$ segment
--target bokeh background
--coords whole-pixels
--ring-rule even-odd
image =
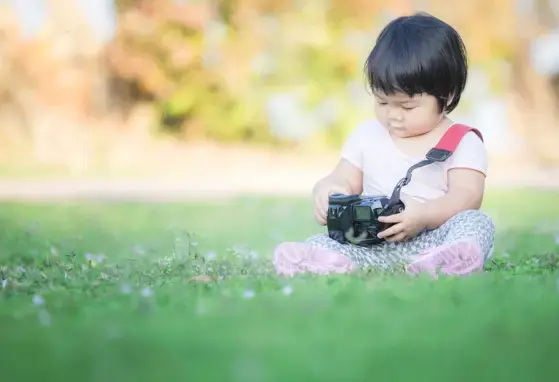
[[[491,159],[490,186],[559,186],[559,0],[482,0],[456,1],[428,0],[48,0],[0,0],[0,197],[45,197],[91,195],[162,197],[215,197],[242,193],[307,194],[316,180],[332,168],[344,139],[361,119],[374,117],[372,103],[362,71],[363,63],[381,28],[394,17],[422,10],[444,19],[460,31],[469,51],[471,72],[464,99],[451,118],[477,126],[485,135]]]

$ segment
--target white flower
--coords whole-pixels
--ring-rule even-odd
[[[287,296],[288,296],[293,292],[293,288],[289,285],[285,285],[283,289],[283,293]]]
[[[43,297],[39,295],[35,295],[32,300],[34,305],[38,305],[39,306],[43,305],[45,301],[44,301]]]
[[[246,290],[243,294],[243,298],[248,299],[250,299],[254,297],[255,293],[253,290],[249,289],[250,290]]]
[[[132,291],[132,287],[128,284],[123,284],[120,289],[123,294],[130,294]]]
[[[8,280],[7,279],[3,279],[1,283],[2,287],[3,290],[7,285]]]
[[[253,250],[251,250],[248,255],[248,257],[252,259],[252,260],[256,260],[258,257],[259,256],[257,252]]]
[[[211,251],[205,254],[205,258],[209,260],[214,260],[216,257],[216,253],[213,251]]]
[[[153,293],[151,289],[147,287],[143,289],[142,288],[141,295],[143,297],[148,297],[152,295]]]
[[[94,266],[103,262],[105,258],[106,257],[102,254],[99,254],[87,253],[83,256],[85,256],[86,261],[90,263]]]

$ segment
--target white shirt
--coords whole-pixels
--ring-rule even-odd
[[[396,184],[405,176],[408,169],[413,165],[426,158],[424,157],[412,157],[402,152],[393,141],[387,130],[375,118],[364,122],[357,126],[347,139],[341,151],[341,156],[360,169],[363,173],[363,195],[385,195],[390,196]],[[448,190],[447,181],[447,171],[453,168],[470,168],[487,175],[488,159],[484,143],[475,132],[468,132],[463,138],[454,153],[444,162],[436,162],[414,170],[411,182],[402,188],[401,195],[403,200],[407,197],[411,197],[419,202],[423,202],[444,196]]]

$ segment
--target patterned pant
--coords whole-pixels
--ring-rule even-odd
[[[458,243],[465,243],[481,250],[484,263],[493,255],[495,230],[494,223],[488,215],[478,210],[469,210],[458,213],[437,229],[424,231],[414,237],[403,242],[391,243],[387,242],[375,245],[371,248],[357,246],[349,243],[343,245],[332,239],[326,234],[318,234],[310,237],[304,242],[315,247],[319,247],[340,253],[350,260],[356,268],[365,268],[369,267],[386,270],[391,270],[398,266],[409,264],[420,255],[433,248],[451,245]],[[283,267],[286,260],[280,256],[277,260],[278,268]]]

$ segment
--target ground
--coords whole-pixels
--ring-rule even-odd
[[[250,197],[202,202],[162,203],[141,203],[104,201],[65,203],[4,202],[0,207],[0,280],[0,370],[4,381],[169,381],[173,380],[244,381],[339,380],[436,381],[544,381],[557,374],[559,302],[559,191],[491,189],[482,207],[494,218],[498,230],[495,256],[482,274],[466,278],[428,278],[376,272],[348,276],[280,278],[274,275],[270,264],[272,247],[281,240],[298,240],[324,229],[313,223],[309,200],[301,197]]]
[[[314,150],[303,147],[288,149],[274,149],[241,145],[228,145],[195,142],[183,145],[162,143],[145,147],[126,144],[119,150],[103,154],[104,166],[87,168],[74,167],[81,162],[61,151],[61,166],[37,165],[25,151],[16,159],[5,163],[0,160],[0,200],[61,200],[89,198],[117,200],[156,201],[204,201],[229,198],[247,194],[274,196],[307,196],[316,182],[330,172],[339,159],[339,150]],[[490,155],[487,183],[488,187],[514,187],[559,188],[559,166],[543,166],[534,162],[534,158],[524,151],[514,151],[505,154],[497,152]]]

